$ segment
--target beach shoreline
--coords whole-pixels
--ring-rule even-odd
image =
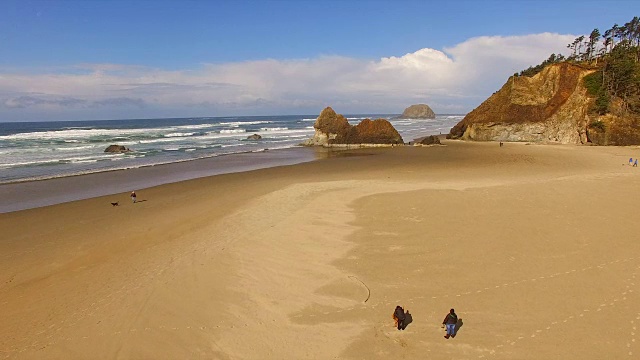
[[[637,208],[640,173],[628,164],[630,148],[481,143],[443,140],[444,146],[376,148],[345,151],[324,160],[206,177],[138,189],[138,203],[132,204],[125,193],[119,193],[121,205],[110,206],[111,195],[0,214],[0,301],[5,319],[0,326],[0,357],[12,359],[41,358],[131,358],[310,359],[314,358],[385,359],[390,357],[447,359],[493,357],[497,359],[585,358],[621,358],[637,352],[630,332],[638,315],[634,306],[640,293],[635,277],[640,275],[640,251],[634,226],[627,221]],[[439,323],[452,306],[464,323],[455,339],[444,339]],[[394,328],[391,315],[397,304],[409,311],[413,320],[403,332]],[[628,331],[618,336],[602,339],[601,326],[614,322]]]
[[[104,171],[39,180],[33,180],[0,184],[0,214],[16,211],[102,196],[128,192],[140,189],[199,178],[229,173],[243,172],[265,168],[290,165],[317,160],[326,156],[326,151],[305,147],[271,150],[251,153],[231,154],[179,162],[133,168]]]

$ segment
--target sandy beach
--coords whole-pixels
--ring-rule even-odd
[[[138,203],[132,204],[127,192],[39,208],[0,214],[0,358],[19,359],[390,359],[631,359],[640,357],[640,287],[640,245],[635,219],[640,201],[640,170],[626,165],[630,156],[637,157],[639,148],[508,144],[443,141],[446,146],[348,150],[314,162],[200,178],[138,190]],[[445,339],[441,322],[452,307],[463,322],[455,339]],[[391,316],[396,305],[404,306],[413,319],[403,332],[396,329]]]

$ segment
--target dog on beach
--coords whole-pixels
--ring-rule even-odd
[[[405,318],[405,313],[404,308],[398,305],[395,309],[393,314],[392,317],[398,330],[404,330],[406,327],[405,322],[406,316]]]
[[[114,206],[119,206],[119,202],[111,202],[111,205]]]

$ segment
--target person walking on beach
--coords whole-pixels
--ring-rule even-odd
[[[455,336],[455,328],[458,321],[458,317],[455,313],[454,309],[450,309],[450,312],[447,314],[442,323],[443,327],[446,326],[446,335],[444,336],[447,340],[450,337],[454,338]]]
[[[633,158],[630,158],[629,161],[629,165],[631,166],[633,162]]]
[[[638,159],[635,159],[633,166],[633,167],[637,167],[638,165]]]
[[[136,191],[132,191],[130,197],[131,195],[132,202],[135,203],[136,203],[137,196],[135,192]]]

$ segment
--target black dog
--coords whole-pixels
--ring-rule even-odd
[[[119,203],[117,202],[112,202],[111,205],[114,206],[119,206]]]
[[[400,306],[396,306],[396,307],[393,314],[393,318],[396,322],[397,328],[399,330],[404,330],[405,326],[405,314],[404,309]]]

